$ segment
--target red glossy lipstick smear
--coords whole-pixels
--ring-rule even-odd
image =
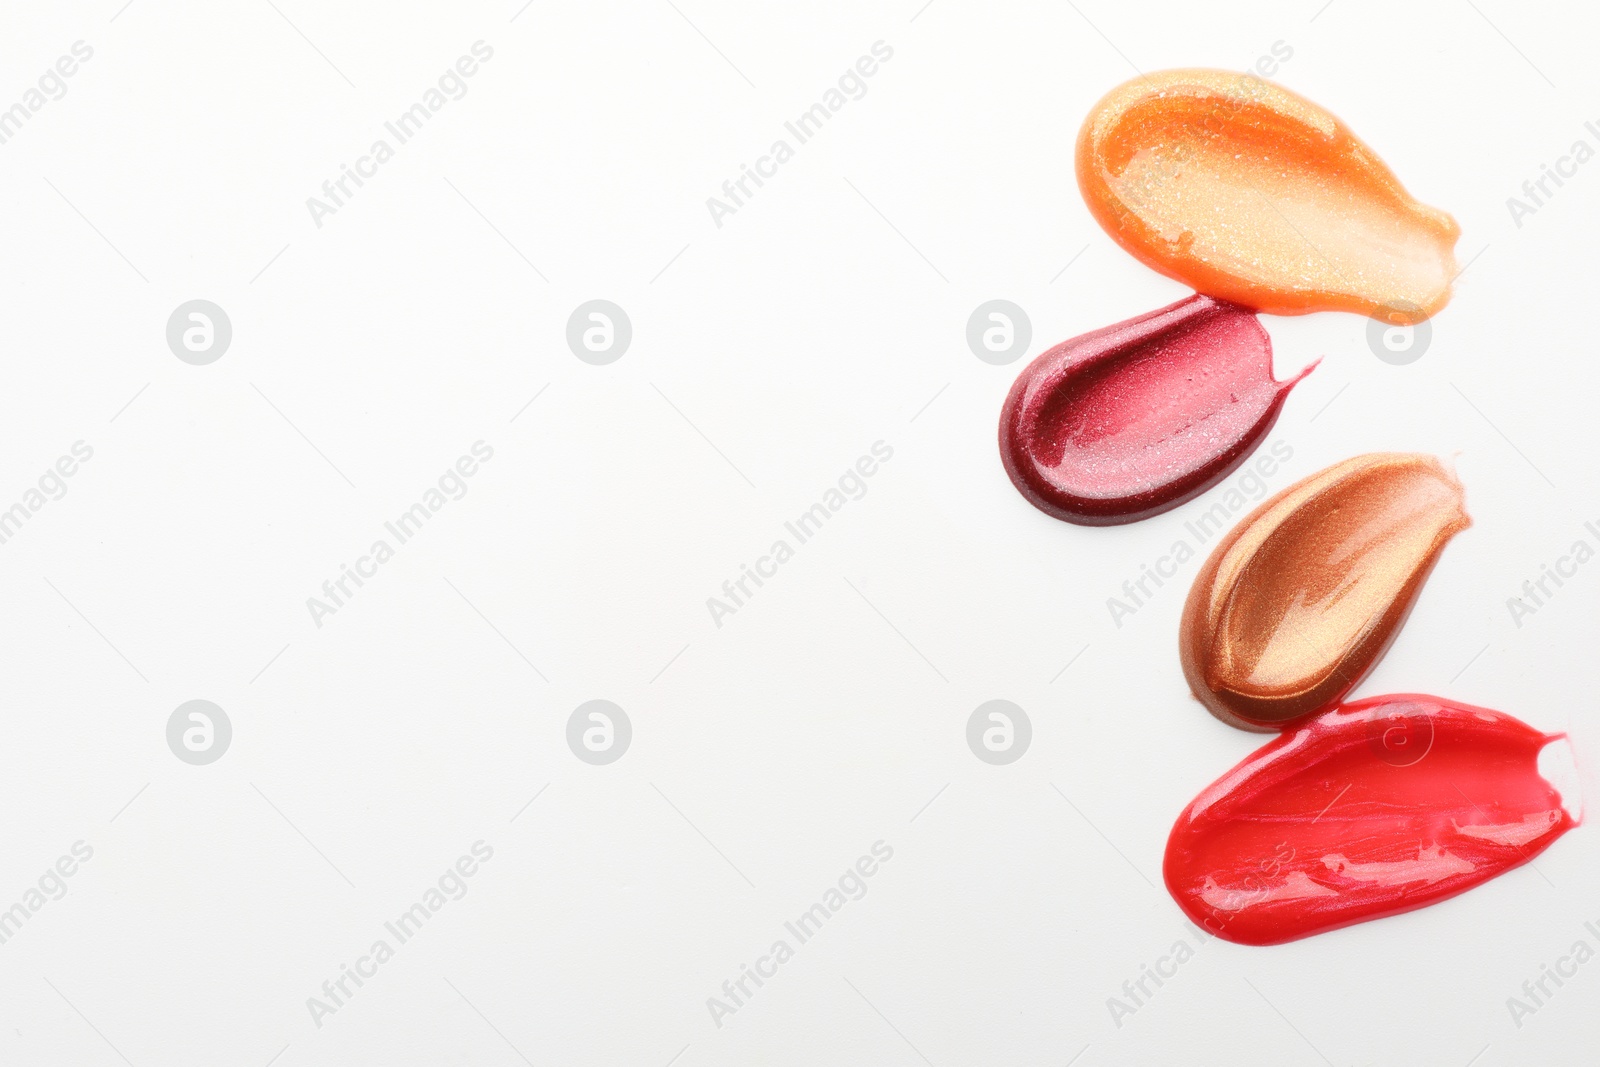
[[[1063,342],[1036,358],[1014,383],[1000,417],[999,439],[1002,462],[1023,497],[1048,514],[1072,523],[1100,526],[1132,522],[1172,509],[1212,487],[1249,456],[1276,420],[1287,393],[1310,368],[1289,382],[1273,381],[1270,338],[1250,310],[1198,294],[1167,307]]]
[[[1248,945],[1275,944],[1418,908],[1454,896],[1531,860],[1575,825],[1554,787],[1537,772],[1538,752],[1561,735],[1546,735],[1503,713],[1422,695],[1393,695],[1343,705],[1273,739],[1207,788],[1181,814],[1168,840],[1163,873],[1170,893],[1190,919],[1218,937]]]

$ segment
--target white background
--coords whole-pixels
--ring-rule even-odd
[[[6,386],[0,390],[0,509],[81,438],[95,455],[0,551],[5,735],[0,758],[0,909],[81,839],[95,855],[0,951],[0,1061],[19,1064],[474,1065],[1572,1064],[1593,1062],[1600,963],[1591,963],[1518,1029],[1505,1003],[1600,918],[1600,849],[1583,826],[1527,867],[1436,907],[1272,949],[1210,943],[1120,1028],[1106,1001],[1189,931],[1158,878],[1167,829],[1190,798],[1262,740],[1221,726],[1186,694],[1175,648],[1177,614],[1197,561],[1119,629],[1104,603],[1208,501],[1129,528],[1076,529],[1031,509],[1005,480],[993,445],[998,408],[1021,363],[990,367],[965,347],[966,317],[994,297],[1028,309],[1034,352],[1186,295],[1122,251],[1092,223],[1072,180],[1073,138],[1089,107],[1138,68],[1250,66],[1280,40],[1294,50],[1275,78],[1341,115],[1421,199],[1457,216],[1466,271],[1420,362],[1380,363],[1351,314],[1268,320],[1282,376],[1323,355],[1271,435],[1294,450],[1274,489],[1361,450],[1423,450],[1456,457],[1475,524],[1448,547],[1400,639],[1358,695],[1413,690],[1488,705],[1573,736],[1589,769],[1600,759],[1597,562],[1518,628],[1505,602],[1596,520],[1594,262],[1600,163],[1590,163],[1519,229],[1505,202],[1597,120],[1596,17],[1569,4],[1320,2],[1135,6],[1108,2],[753,5],[703,1],[310,4],[304,0],[7,5],[0,22],[0,108],[82,39],[95,55],[0,152]],[[356,597],[318,629],[305,601],[481,438],[495,457]],[[894,458],[744,609],[715,628],[704,603],[881,438]],[[895,51],[855,100],[720,229],[704,204],[880,39]],[[304,204],[480,38],[495,57],[320,230]],[[895,856],[748,1004],[717,1027],[705,1003],[879,839]],[[337,1013],[314,1025],[306,1004],[480,838],[495,858]],[[1027,709],[1035,739],[1019,763],[989,767],[966,748],[967,715],[997,696]],[[627,709],[635,740],[619,763],[589,767],[565,746],[567,716],[597,696]],[[565,347],[568,314],[593,297],[625,307],[635,340],[618,363],[590,367]],[[227,309],[235,340],[212,366],[182,364],[165,346],[167,315],[193,297]],[[235,740],[216,764],[187,766],[165,746],[167,716],[194,697],[226,708]]]

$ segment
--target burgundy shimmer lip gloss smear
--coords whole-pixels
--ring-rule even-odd
[[[1075,524],[1101,526],[1133,522],[1172,509],[1214,486],[1250,455],[1275,422],[1287,393],[1315,364],[1285,383],[1272,379],[1271,342],[1253,311],[1197,294],[1165,308],[1065,341],[1037,357],[1016,380],[1004,405],[999,426],[999,449],[1008,475],[1024,497],[1045,513]]]

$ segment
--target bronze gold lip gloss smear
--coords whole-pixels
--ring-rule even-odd
[[[1389,647],[1448,540],[1470,525],[1459,480],[1434,456],[1379,452],[1345,460],[1307,478],[1269,499],[1219,542],[1197,576],[1183,611],[1179,642],[1184,674],[1195,696],[1220,720],[1247,730],[1281,730],[1343,698],[1369,671]]]

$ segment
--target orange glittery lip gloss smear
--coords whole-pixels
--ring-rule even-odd
[[[1452,216],[1412,199],[1382,160],[1333,115],[1301,96],[1252,76],[1213,70],[1172,70],[1142,76],[1111,91],[1090,113],[1080,132],[1076,154],[1077,181],[1092,215],[1117,242],[1147,265],[1205,294],[1276,315],[1340,309],[1390,319],[1398,312],[1414,322],[1433,314],[1447,304],[1456,268],[1454,249],[1460,230]]]
[[[1194,694],[1218,719],[1245,730],[1282,730],[1343,698],[1382,657],[1406,618],[1422,586],[1449,539],[1470,525],[1460,483],[1438,458],[1421,454],[1377,453],[1352,457],[1302,480],[1262,504],[1219,542],[1197,575],[1183,611],[1179,639],[1182,668]]]

